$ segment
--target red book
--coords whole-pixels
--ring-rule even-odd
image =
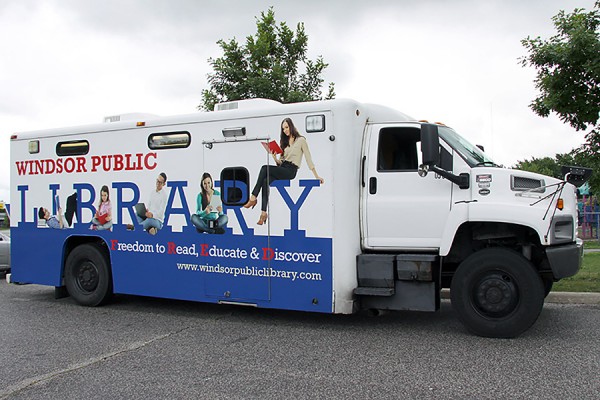
[[[261,142],[261,143],[267,152],[271,152],[277,154],[281,154],[284,152],[283,151],[279,145],[279,144],[274,140],[267,143],[268,142]]]
[[[104,214],[98,214],[97,216],[97,220],[103,225],[107,223],[108,212]]]

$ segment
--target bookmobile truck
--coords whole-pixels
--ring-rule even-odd
[[[515,337],[534,325],[554,281],[576,274],[582,261],[582,241],[576,238],[577,217],[575,187],[585,180],[589,171],[571,166],[563,181],[529,172],[500,168],[482,151],[445,125],[420,122],[388,107],[343,100],[287,104],[257,98],[217,105],[216,111],[172,117],[143,115],[115,116],[100,124],[15,134],[11,138],[12,282],[55,286],[57,296],[69,294],[78,303],[92,307],[105,303],[113,293],[313,312],[348,314],[362,310],[439,310],[442,288],[449,288],[452,305],[460,321],[474,334],[492,337]],[[268,200],[268,219],[259,226],[261,195],[256,208],[245,208],[262,166],[275,162],[260,142],[279,141],[284,118],[290,118],[306,141],[311,158],[323,181],[314,178],[305,153],[294,179],[271,181]],[[202,232],[193,224],[204,174],[210,174],[225,220]],[[158,181],[165,184],[162,227],[145,230],[135,210],[159,190]],[[93,229],[93,219],[98,217],[103,186],[108,187],[112,226],[103,230]],[[57,213],[64,229],[52,229],[49,222]]]

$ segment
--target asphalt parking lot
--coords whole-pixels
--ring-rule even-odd
[[[251,399],[276,398],[538,398],[596,398],[600,390],[598,375],[600,368],[600,305],[546,304],[538,322],[520,338],[507,340],[481,338],[468,334],[457,320],[449,303],[444,301],[438,313],[397,312],[375,318],[364,315],[339,316],[224,306],[118,295],[114,302],[104,307],[90,308],[78,306],[70,298],[54,299],[54,288],[32,285],[10,285],[3,281],[0,285],[0,330],[3,346],[0,356],[0,399],[163,398]]]
[[[375,318],[364,315],[340,316],[253,309],[119,295],[106,307],[90,308],[78,306],[69,298],[55,300],[53,288],[34,285],[10,285],[1,280],[0,288],[0,335],[4,349],[0,354],[0,399],[163,398],[396,398],[597,398],[600,388],[597,375],[600,370],[600,294],[550,293],[537,323],[521,337],[509,340],[487,339],[469,335],[457,320],[447,299],[438,313],[397,312]]]

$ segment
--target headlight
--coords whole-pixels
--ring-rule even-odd
[[[557,216],[552,220],[551,231],[551,244],[557,244],[561,243],[572,242],[574,238],[573,236],[574,230],[573,219],[569,216]]]

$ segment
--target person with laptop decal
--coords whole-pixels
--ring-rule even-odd
[[[228,222],[228,217],[223,213],[222,204],[219,191],[215,189],[214,190],[212,176],[206,172],[202,175],[201,184],[201,191],[197,197],[197,212],[191,215],[191,222],[196,228],[198,232],[214,233],[223,234]]]
[[[152,191],[149,197],[149,202],[146,204],[140,203],[135,206],[136,210],[136,216],[139,224],[142,225],[143,229],[152,235],[155,235],[163,226],[164,217],[168,196],[164,188],[167,181],[167,175],[162,171],[158,176],[156,182],[156,189]],[[132,229],[132,226],[128,226],[128,229]]]
[[[51,215],[50,211],[46,208],[40,207],[38,213],[38,218],[41,220],[45,220],[45,226],[55,229],[64,229],[65,226],[62,215],[62,208],[58,207],[58,213],[55,215]]]
[[[63,214],[59,195],[54,195],[55,207],[58,211],[56,215],[52,215],[48,209],[41,207],[38,210],[38,216],[40,224],[37,226],[45,226],[56,229],[63,229],[71,226],[74,216],[76,216],[77,206],[77,194],[75,193],[67,198],[67,208],[63,218]]]
[[[257,196],[262,192],[261,214],[257,225],[263,225],[266,221],[268,216],[267,211],[269,188],[270,183],[276,180],[291,180],[295,178],[303,157],[305,158],[309,168],[312,172],[315,178],[323,185],[324,179],[319,176],[313,163],[312,159],[306,138],[299,133],[290,118],[285,118],[282,122],[281,126],[280,141],[280,148],[275,151],[271,148],[267,149],[273,158],[276,166],[263,165],[259,173],[256,184],[247,203],[242,207],[247,208],[253,208],[257,203]],[[277,159],[276,153],[280,153]]]

